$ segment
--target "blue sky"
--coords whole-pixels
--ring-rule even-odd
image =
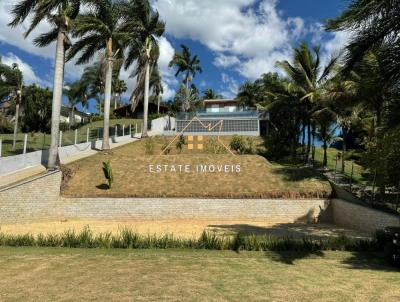
[[[248,80],[253,80],[265,72],[277,71],[275,64],[276,60],[290,59],[291,49],[304,40],[313,45],[321,45],[324,61],[344,47],[348,37],[347,33],[337,33],[333,34],[324,32],[321,26],[327,18],[336,17],[347,5],[349,1],[341,0],[174,0],[151,0],[153,8],[157,9],[167,24],[167,31],[164,37],[160,40],[161,54],[159,63],[161,70],[165,92],[164,99],[167,100],[172,98],[181,80],[174,77],[174,70],[168,68],[168,63],[176,50],[180,50],[180,44],[188,45],[193,53],[198,55],[204,72],[195,77],[194,82],[201,92],[211,87],[226,97],[233,97],[241,84]],[[47,29],[49,25],[42,23],[29,39],[23,39],[24,26],[14,29],[6,27],[10,17],[8,13],[15,0],[0,0],[0,52],[3,62],[9,64],[16,62],[24,72],[26,84],[35,83],[42,86],[52,86],[54,45],[41,49],[33,46],[31,42],[35,35]],[[77,66],[72,62],[67,64],[65,78],[67,82],[79,79],[84,66]],[[128,84],[129,89],[128,94],[135,85],[135,80],[129,77],[130,71],[122,71],[121,76]],[[92,103],[90,111],[95,110]]]

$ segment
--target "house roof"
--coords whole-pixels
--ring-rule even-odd
[[[203,101],[205,102],[203,103],[208,104],[237,104],[238,101],[234,99],[208,99]]]

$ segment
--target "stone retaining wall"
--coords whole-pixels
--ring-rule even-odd
[[[201,219],[257,219],[280,223],[297,222],[315,222],[328,210],[330,200],[325,200],[239,199],[202,199],[158,198],[64,198],[59,196],[59,190],[61,182],[61,172],[48,174],[0,191],[0,224],[21,223],[67,219],[170,219],[188,219],[192,218]]]
[[[400,217],[338,199],[330,200],[313,199],[309,200],[265,199],[215,199],[171,198],[65,198],[60,196],[61,172],[53,172],[21,183],[17,185],[0,190],[0,224],[26,223],[55,220],[72,219],[102,219],[106,220],[131,219],[204,219],[237,220],[244,219],[261,220],[274,223],[309,222],[332,222],[337,225],[371,233],[386,226],[400,226]]]

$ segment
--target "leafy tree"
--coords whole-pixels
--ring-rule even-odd
[[[52,93],[48,88],[44,89],[39,87],[35,85],[32,85],[24,88],[24,93],[22,97],[22,101],[24,105],[24,113],[21,119],[22,123],[22,128],[21,126],[23,132],[40,132],[45,133],[49,132],[51,126],[52,104]]]
[[[104,95],[104,118],[103,133],[102,150],[110,150],[109,139],[109,128],[110,106],[112,88],[113,66],[115,62],[117,66],[123,59],[124,46],[123,42],[126,37],[125,33],[122,29],[121,3],[110,0],[99,1],[91,0],[87,0],[87,9],[80,15],[76,18],[72,32],[73,37],[77,38],[77,42],[70,48],[67,57],[68,61],[80,53],[76,64],[83,64],[89,62],[97,52],[103,52],[104,56],[100,66],[105,66]]]
[[[49,153],[48,166],[49,169],[54,169],[59,163],[58,151],[60,115],[62,100],[63,81],[65,60],[65,51],[70,47],[71,43],[68,33],[74,20],[79,13],[81,5],[81,0],[22,0],[13,6],[11,13],[13,18],[9,25],[13,27],[20,25],[31,15],[30,24],[25,34],[25,38],[45,19],[51,26],[50,31],[41,35],[34,39],[35,46],[44,47],[56,41],[56,51],[54,75],[52,108],[51,127],[51,144]]]
[[[1,56],[0,59],[0,102],[5,100],[8,101],[12,100],[15,101],[14,131],[13,140],[12,150],[15,150],[16,144],[16,139],[18,128],[18,123],[19,119],[21,102],[23,83],[23,74],[19,69],[17,64],[13,64],[11,67],[5,64],[1,63]]]
[[[150,77],[152,73],[152,69],[157,68],[156,64],[159,56],[159,48],[157,38],[161,36],[165,30],[165,23],[161,21],[158,12],[152,11],[148,0],[130,0],[122,5],[123,27],[128,36],[126,41],[127,51],[127,55],[124,68],[128,68],[132,63],[137,62],[137,66],[134,74],[137,78],[137,88],[132,95],[131,99],[132,107],[135,108],[139,100],[140,91],[144,91],[144,118],[143,137],[148,137],[148,109],[150,86]]]
[[[182,52],[176,52],[173,58],[169,64],[169,67],[177,66],[177,70],[175,76],[177,76],[181,73],[183,73],[184,77],[183,81],[187,90],[189,89],[189,84],[197,73],[201,73],[202,69],[200,65],[200,61],[197,55],[192,56],[189,48],[185,45],[181,45]]]

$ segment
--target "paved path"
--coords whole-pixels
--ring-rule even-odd
[[[6,176],[0,176],[0,188],[8,186],[30,178],[41,174],[46,172],[46,167],[42,165],[31,167],[21,170],[15,172],[15,173],[4,175]],[[88,151],[84,151],[62,159],[60,164],[67,164],[96,154],[99,150],[90,150]],[[121,142],[115,143],[111,143],[111,149],[116,148],[136,141],[140,138],[135,137],[135,138],[128,139]]]

